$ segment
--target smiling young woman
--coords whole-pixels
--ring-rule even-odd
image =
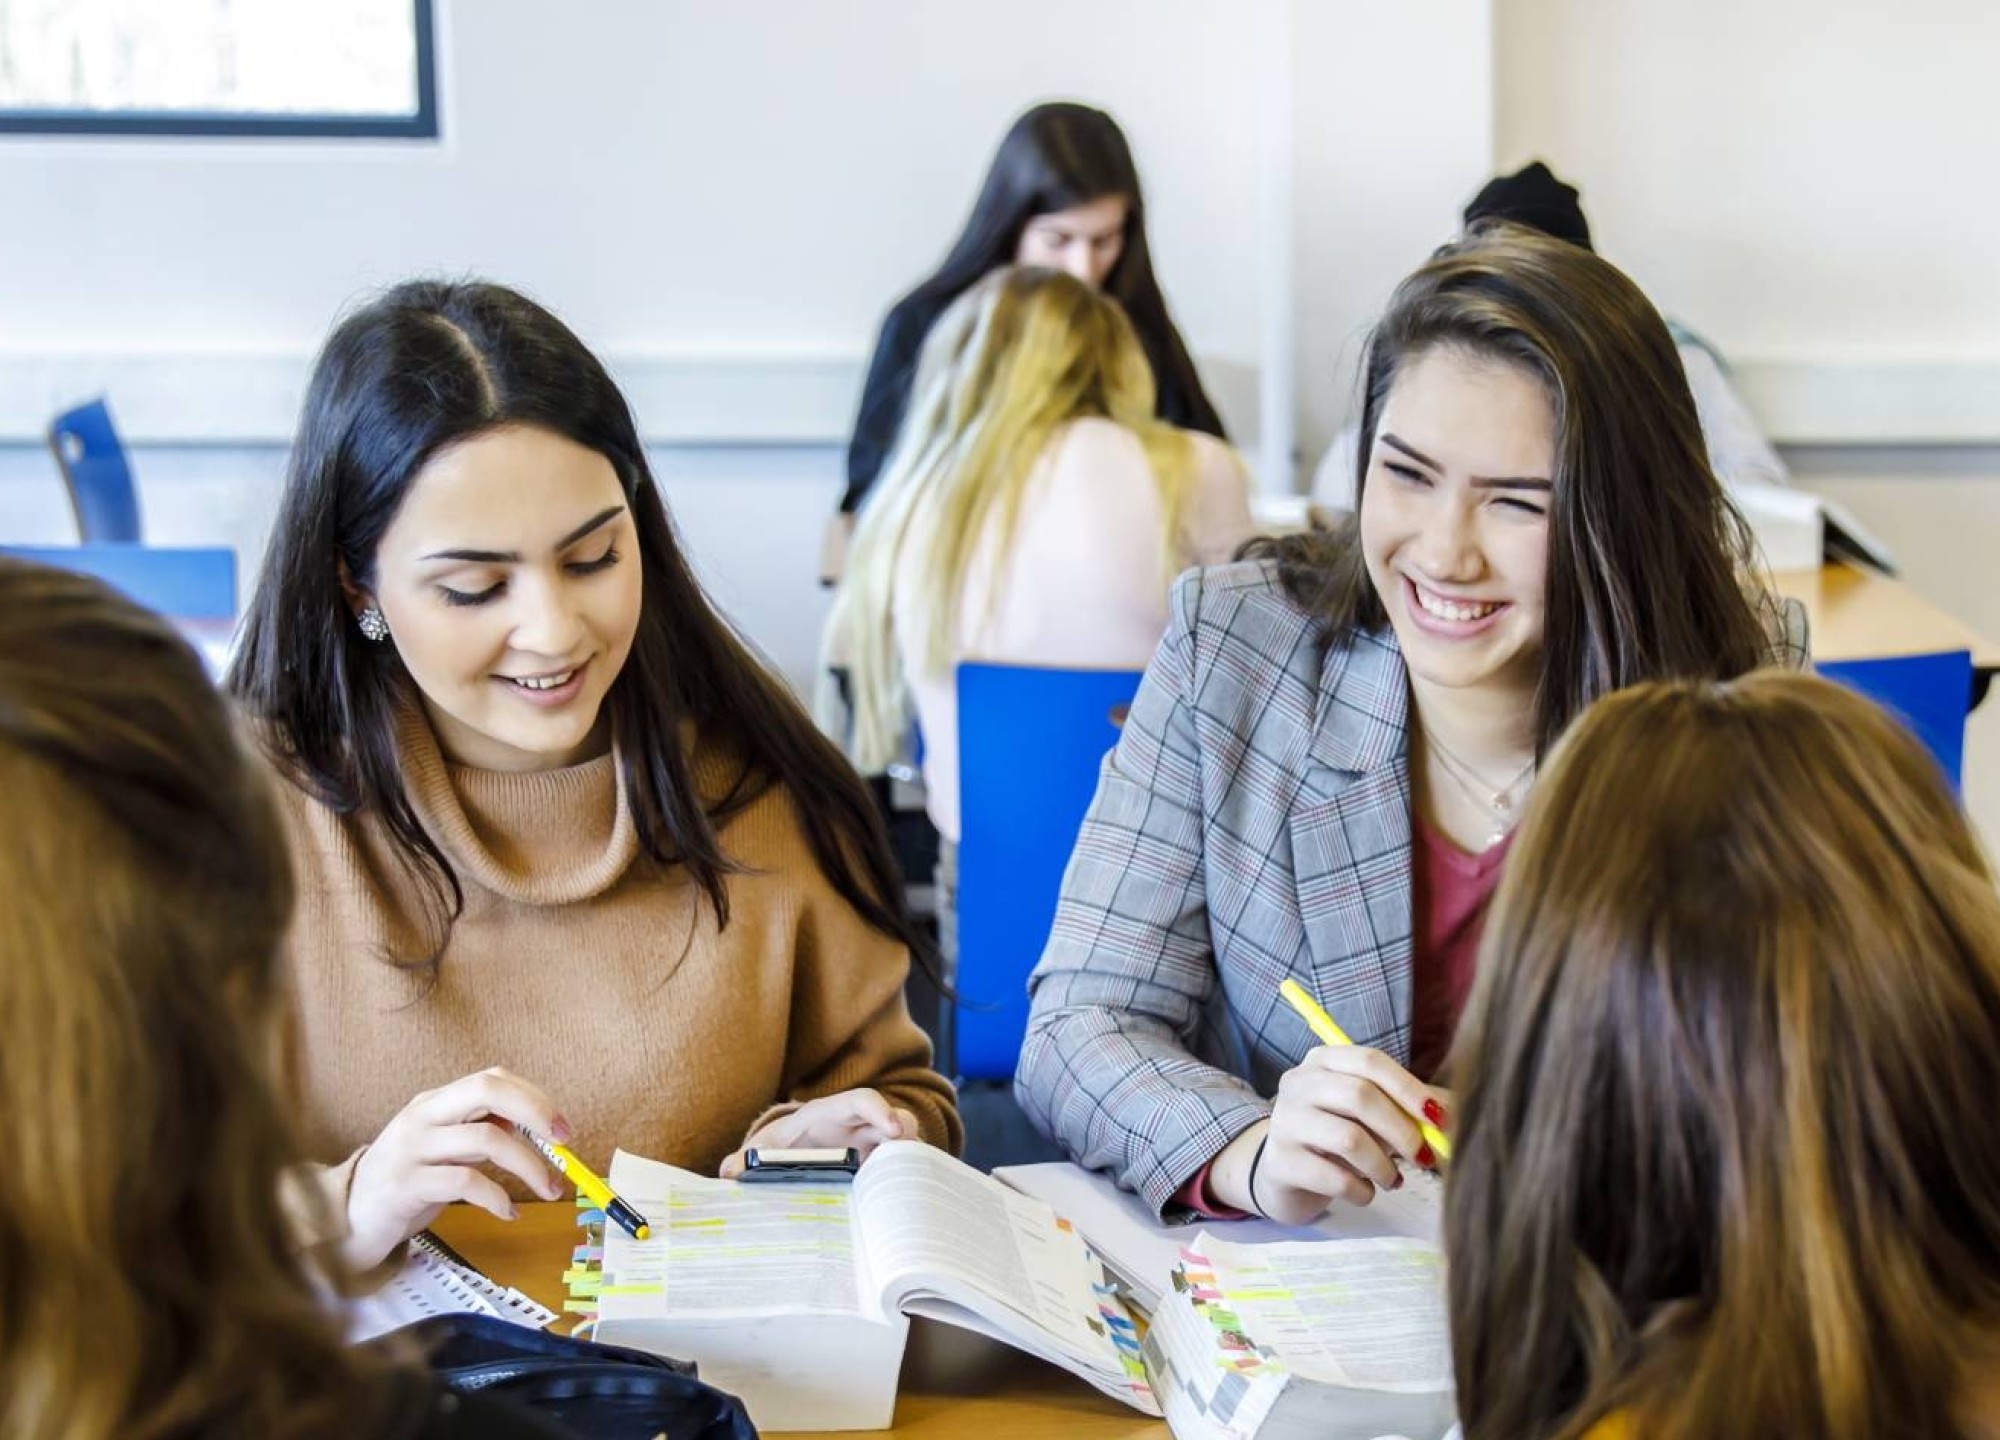
[[[377,1262],[452,1199],[511,1214],[511,1194],[556,1195],[556,1180],[509,1123],[572,1141],[593,1162],[620,1145],[697,1169],[731,1171],[746,1144],[858,1146],[904,1136],[957,1145],[954,1101],[902,999],[914,935],[873,803],[843,758],[712,608],[680,551],[625,402],[597,359],[550,313],[497,285],[418,283],[398,287],[340,324],[316,365],[271,546],[228,683],[277,771],[302,899],[290,937],[294,1056],[309,1132],[354,1265]]]
[[[1165,641],[1149,669],[1082,830],[1041,966],[1016,1085],[1025,1110],[1084,1165],[1109,1170],[1151,1202],[1298,1220],[1400,1183],[1397,1158],[1434,1163],[1416,1122],[1447,1123],[1449,1095],[1432,1086],[1470,986],[1480,927],[1540,755],[1593,698],[1641,679],[1736,676],[1766,659],[1773,641],[1748,571],[1745,532],[1708,469],[1686,384],[1665,325],[1627,278],[1587,250],[1503,228],[1448,246],[1400,286],[1372,339],[1365,372],[1359,519],[1339,532],[1253,545],[1255,559],[1182,577]],[[1288,976],[1305,984],[1358,1044],[1322,1049],[1275,993]]]

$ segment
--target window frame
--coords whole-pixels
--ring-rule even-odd
[[[65,110],[0,107],[0,136],[250,139],[356,139],[439,140],[434,0],[409,0],[413,14],[417,109],[413,115],[392,117],[330,113],[227,112],[219,111]]]

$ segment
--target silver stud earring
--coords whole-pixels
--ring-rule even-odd
[[[358,627],[365,638],[372,642],[379,643],[388,637],[389,629],[385,617],[379,608],[370,604],[362,610],[357,618]]]

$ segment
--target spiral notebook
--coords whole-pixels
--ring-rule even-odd
[[[515,1288],[500,1286],[473,1267],[446,1243],[426,1231],[411,1240],[408,1257],[398,1271],[377,1291],[351,1300],[345,1306],[348,1340],[354,1344],[437,1314],[469,1313],[496,1317],[530,1328],[543,1328],[555,1319],[555,1313]]]

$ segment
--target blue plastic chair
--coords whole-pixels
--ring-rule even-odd
[[[1961,650],[1929,654],[1819,663],[1818,672],[1869,697],[1902,720],[1932,753],[1955,790],[1960,788],[1966,723],[1973,690],[1973,669],[1969,651]]]
[[[1024,1035],[1027,1015],[1026,981],[1050,934],[1061,881],[1097,783],[1102,760],[1114,744],[1143,672],[1058,669],[967,663],[957,667],[962,837],[958,853],[956,1004],[950,1063],[959,1077],[972,1080],[1012,1078]]]
[[[142,538],[136,492],[128,456],[103,399],[96,399],[58,415],[49,426],[48,441],[68,489],[81,541],[86,544],[103,543],[138,544]]]
[[[0,553],[95,576],[143,605],[178,621],[221,621],[233,619],[237,606],[236,554],[224,547],[165,548],[126,544],[87,544],[70,547],[3,547]]]

